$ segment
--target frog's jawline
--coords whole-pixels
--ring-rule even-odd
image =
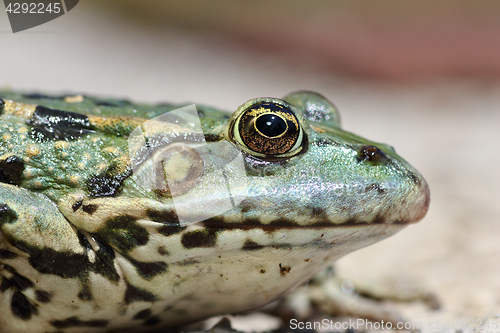
[[[307,226],[303,226],[289,222],[283,224],[275,223],[271,225],[262,224],[257,220],[252,220],[248,224],[246,220],[242,223],[232,223],[216,222],[208,220],[200,223],[200,225],[207,227],[211,227],[225,229],[242,229],[247,230],[256,228],[268,230],[285,229],[305,229],[303,230],[312,229],[337,228],[358,227],[366,227],[376,225],[385,225],[383,224],[391,225],[404,226],[418,222],[416,221],[408,221],[402,220],[389,223],[382,219],[377,219],[371,222],[360,222],[348,221],[344,223],[335,224],[330,222],[316,222]]]

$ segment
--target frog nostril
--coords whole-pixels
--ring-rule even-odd
[[[386,155],[383,151],[378,148],[374,146],[364,146],[362,147],[361,147],[358,153],[357,158],[358,162],[368,161],[369,162],[374,165],[379,165],[377,164],[383,163],[387,160],[387,156]]]

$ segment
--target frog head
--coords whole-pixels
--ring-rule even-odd
[[[247,175],[252,179],[248,196],[239,205],[245,219],[254,219],[265,225],[314,226],[377,224],[382,223],[403,225],[419,221],[426,214],[429,203],[429,188],[423,177],[390,146],[365,139],[341,129],[339,113],[334,105],[320,95],[310,92],[297,92],[287,96],[282,100],[270,98],[259,98],[243,104],[233,115],[229,121],[225,133],[225,138],[243,151]]]
[[[334,105],[320,95],[310,92],[296,92],[282,98],[259,98],[251,100],[240,106],[230,118],[208,108],[190,109],[182,108],[179,113],[172,112],[145,122],[129,135],[130,160],[122,158],[113,171],[124,178],[120,195],[113,195],[113,204],[107,204],[110,198],[93,199],[93,207],[108,207],[90,214],[72,209],[74,205],[90,196],[81,191],[62,200],[61,210],[70,216],[81,213],[80,223],[89,226],[89,220],[96,219],[96,225],[112,211],[131,210],[130,201],[134,202],[133,207],[141,212],[168,211],[169,222],[183,225],[203,221],[208,225],[231,227],[255,226],[266,227],[314,227],[381,224],[402,226],[422,220],[429,206],[429,188],[423,177],[388,145],[368,140],[341,129],[339,113]],[[98,192],[107,179],[120,176],[105,175],[87,183],[90,192]]]

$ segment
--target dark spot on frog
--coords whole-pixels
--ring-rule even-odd
[[[82,288],[79,292],[77,296],[80,300],[87,301],[89,301],[93,299],[93,297],[90,288],[86,282],[85,284],[83,284]]]
[[[257,206],[254,201],[253,201],[249,199],[245,199],[241,201],[238,206],[239,207],[241,212],[244,213],[256,208]]]
[[[370,224],[381,224],[385,223],[386,219],[381,214],[377,214]]]
[[[186,227],[165,225],[158,228],[157,232],[163,235],[168,237],[168,236],[176,234],[186,229]]]
[[[373,165],[378,165],[384,163],[386,163],[388,159],[386,155],[383,151],[378,148],[374,146],[364,146],[360,148],[360,149],[357,156],[357,160],[358,162],[362,162],[366,161]]]
[[[115,254],[113,248],[106,243],[96,235],[93,235],[94,240],[99,245],[99,249],[96,253],[95,264],[94,262],[93,268],[95,272],[102,275],[106,277],[111,281],[116,283],[121,279],[116,269],[114,264]]]
[[[65,141],[75,140],[88,134],[95,132],[87,116],[85,115],[73,112],[58,110],[47,108],[39,105],[37,106],[33,115],[26,123],[32,127],[31,135],[34,139],[39,141],[54,140],[67,140]]]
[[[275,220],[274,220],[269,223],[269,226],[276,227],[291,227],[289,228],[297,227],[300,225],[298,224],[292,220],[285,218],[280,218]]]
[[[132,175],[132,170],[129,166],[124,172],[120,172],[117,165],[112,165],[100,174],[92,176],[86,180],[86,187],[90,195],[94,197],[114,197],[120,194],[122,189],[123,183],[126,179]]]
[[[0,292],[2,292],[2,293],[9,289],[12,285],[8,279],[4,277],[3,276],[2,283],[0,285]]]
[[[316,206],[311,206],[313,207],[305,207],[311,210],[310,211],[311,218],[315,218],[323,220],[328,220],[328,216],[326,211],[324,208]]]
[[[35,290],[35,298],[38,302],[43,303],[47,303],[51,301],[53,296],[52,294],[46,291],[40,290]]]
[[[280,276],[284,277],[285,276],[291,271],[291,267],[289,266],[282,266],[281,262],[279,265],[280,272]]]
[[[9,224],[14,223],[17,221],[18,217],[17,213],[13,210],[6,204],[0,204],[0,225],[3,224]]]
[[[220,216],[215,216],[217,217],[214,217],[207,219],[202,222],[204,226],[213,226],[224,225],[224,218]]]
[[[29,259],[31,266],[41,273],[48,274],[53,274],[65,278],[79,277],[86,273],[89,268],[89,264],[87,256],[83,254],[78,254],[70,252],[59,252],[50,248],[38,249],[34,247],[29,247],[32,254]]]
[[[75,212],[82,206],[83,202],[81,199],[80,201],[78,201],[72,205],[72,209],[74,213]]]
[[[100,236],[105,242],[112,245],[120,251],[124,253],[138,246],[146,244],[149,240],[149,234],[147,230],[136,223],[136,219],[134,217],[127,215],[120,215],[107,220],[104,226],[98,230],[96,234]]]
[[[209,133],[205,134],[205,141],[208,142],[215,142],[220,141],[224,139],[224,136],[221,134],[212,134]]]
[[[207,248],[216,246],[217,235],[221,228],[207,228],[203,230],[198,230],[186,233],[182,235],[181,242],[185,249],[198,248]]]
[[[151,309],[145,309],[140,311],[134,315],[133,319],[136,320],[145,319],[149,318],[152,314],[152,313]]]
[[[15,286],[18,290],[22,291],[26,289],[30,288],[34,286],[33,282],[27,278],[17,273],[15,269],[12,267],[8,265],[3,265],[4,269],[9,271],[13,274],[12,275],[9,279],[11,284]]]
[[[11,155],[7,157],[0,160],[0,182],[8,184],[17,185],[21,184],[23,172],[25,167],[24,161],[19,157],[14,155]]]
[[[182,266],[187,266],[199,264],[201,263],[200,261],[193,259],[188,259],[178,262],[176,262],[175,265]]]
[[[11,311],[14,316],[19,318],[23,320],[27,320],[31,319],[32,315],[38,315],[38,310],[21,292],[16,290],[12,296],[11,303]]]
[[[153,294],[150,292],[140,288],[132,285],[127,282],[126,285],[126,289],[124,297],[124,301],[127,305],[133,302],[138,302],[142,301],[147,302],[153,302],[157,301],[157,297]]]
[[[12,244],[30,255],[29,260],[32,267],[41,273],[56,275],[63,278],[78,278],[84,281],[87,277],[89,272],[93,271],[108,278],[110,281],[115,282],[119,280],[119,276],[115,269],[113,261],[114,257],[114,253],[111,248],[103,243],[98,244],[100,248],[96,253],[96,259],[95,263],[90,263],[86,254],[82,254],[71,252],[59,252],[49,248],[40,249],[36,247],[18,242]],[[79,239],[82,246],[88,249],[90,246],[84,237],[80,236]],[[97,237],[94,238],[99,242]]]
[[[140,276],[146,280],[150,280],[159,274],[166,272],[168,267],[168,264],[164,262],[144,262],[138,261],[133,259],[126,255],[127,260],[133,265],[135,266],[137,272]]]
[[[343,223],[341,224],[344,225],[359,225],[360,223],[359,221],[354,218],[351,218],[349,219]]]
[[[18,256],[17,254],[8,250],[2,249],[0,249],[0,259],[4,259],[8,260],[17,258]]]
[[[52,96],[36,93],[32,93],[34,94],[23,94],[22,96],[27,99],[41,99],[58,100],[64,100],[66,96]]]
[[[372,190],[376,190],[378,193],[379,194],[384,194],[386,191],[380,184],[374,183],[365,187],[365,192],[372,191]]]
[[[174,210],[162,210],[146,209],[146,214],[151,220],[155,222],[166,223],[179,223],[179,221],[178,216]]]
[[[116,283],[120,280],[120,276],[117,271],[114,264],[115,254],[114,249],[96,234],[92,235],[99,248],[95,253],[95,261],[93,264],[89,263],[93,271],[106,277],[112,282]],[[127,223],[132,223],[136,220],[129,216],[120,216],[112,220],[110,227],[116,226],[117,229],[113,230],[116,234],[109,237],[109,241],[114,242],[115,245],[125,251],[131,244],[126,242],[133,237],[133,235],[125,234],[119,231],[127,228]],[[125,258],[136,267],[137,272],[144,278],[148,280],[160,273],[165,272],[167,268],[167,264],[162,262],[139,262],[129,257],[126,253],[121,253]],[[89,251],[93,249],[85,237],[79,233],[80,243]],[[136,226],[140,230],[138,234],[141,238],[139,242],[147,243],[148,237],[145,233],[145,229],[140,227]]]
[[[145,321],[143,325],[146,326],[152,326],[157,324],[160,323],[160,320],[158,316],[154,316]]]
[[[128,106],[128,105],[132,105],[132,104],[129,100],[122,99],[124,100],[102,101],[104,100],[95,100],[94,103],[97,106],[119,107]]]
[[[164,245],[158,247],[158,252],[160,255],[167,256],[171,254],[169,252]]]
[[[96,106],[102,106],[115,107],[119,107],[119,104],[105,101],[100,101],[98,100],[94,101],[94,103]]]
[[[83,205],[82,210],[86,213],[90,215],[91,215],[96,212],[99,206],[94,204],[86,204],[88,205]]]
[[[261,268],[260,273],[264,274],[266,271],[267,270],[262,269]]]
[[[420,181],[418,177],[412,172],[408,171],[409,175],[409,176],[414,184],[419,185],[420,185]]]
[[[249,239],[247,239],[244,244],[242,248],[242,250],[247,251],[253,251],[258,250],[263,248],[265,247]]]
[[[30,255],[33,255],[33,253],[30,249],[30,248],[26,246],[22,243],[14,240],[11,240],[12,245],[18,249]]]
[[[100,320],[95,320],[83,321],[78,319],[78,318],[74,316],[63,320],[55,320],[50,322],[51,325],[56,328],[61,329],[71,327],[104,327],[108,325],[109,321],[104,319]]]
[[[262,224],[261,220],[257,218],[248,218],[244,220],[243,219],[242,225],[245,226],[261,226]]]
[[[88,251],[92,251],[93,250],[91,245],[85,236],[82,232],[78,230],[77,232],[77,236],[79,240],[80,245]]]

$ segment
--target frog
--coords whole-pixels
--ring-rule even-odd
[[[143,104],[121,99],[105,99],[79,94],[49,95],[1,91],[0,96],[0,300],[0,331],[5,332],[143,332],[181,327],[216,315],[238,313],[261,307],[282,297],[346,254],[385,239],[425,217],[430,201],[429,186],[421,174],[386,144],[371,141],[342,129],[337,107],[322,95],[308,91],[293,92],[281,98],[268,97],[256,98],[242,104],[233,114],[205,105]],[[194,112],[174,112],[186,108]],[[167,114],[169,121],[160,121]]]

